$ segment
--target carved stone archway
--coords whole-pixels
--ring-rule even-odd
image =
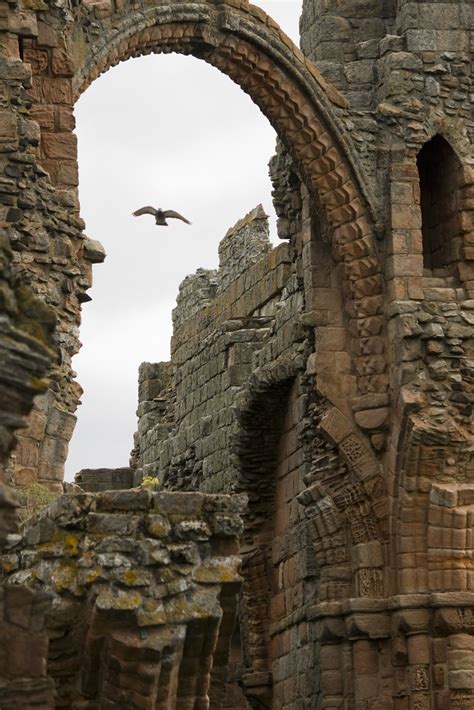
[[[78,4],[65,15],[58,7],[42,12],[36,29],[21,43],[22,58],[32,67],[31,114],[40,126],[38,158],[76,222],[81,225],[76,189],[78,184],[77,157],[73,110],[75,100],[99,74],[127,58],[144,54],[176,52],[193,55],[212,64],[236,82],[262,110],[286,146],[318,210],[323,214],[329,242],[341,285],[347,327],[343,346],[351,363],[351,392],[364,396],[368,393],[386,395],[384,328],[381,266],[374,237],[375,208],[358,165],[351,139],[342,122],[347,103],[292,43],[273,20],[260,9],[245,2],[215,2],[187,3],[180,1],[130,4],[104,1]],[[79,234],[70,251],[78,261],[79,275],[67,276],[60,288],[78,298],[59,319],[68,335],[62,346],[61,366],[70,380],[70,359],[78,349],[77,328],[80,322],[80,303],[89,298],[85,292],[91,283],[91,263],[102,260],[103,256],[90,241],[83,243]],[[60,382],[59,389],[46,407],[67,411],[68,415],[62,425],[64,444],[59,448],[54,476],[58,481],[72,429],[70,415],[74,412],[79,395],[77,386]],[[319,351],[331,350],[331,324],[318,320]],[[30,460],[42,457],[27,454],[20,464],[31,470]],[[35,415],[44,419],[44,411]]]
[[[101,18],[103,2],[86,6],[97,9],[95,23],[101,29],[90,35],[91,11],[79,13],[72,30],[66,37],[65,50],[71,61],[70,91],[74,101],[97,76],[112,66],[130,57],[158,52],[191,54],[213,65],[236,82],[260,108],[285,144],[308,188],[325,214],[335,259],[340,265],[346,298],[355,303],[352,318],[363,318],[367,315],[358,302],[361,297],[381,293],[380,269],[371,223],[374,216],[374,208],[360,172],[350,138],[338,116],[348,104],[293,44],[273,20],[261,10],[246,3],[214,3],[188,4],[177,2],[170,4],[145,5],[132,15],[127,11],[111,11],[109,16]]]

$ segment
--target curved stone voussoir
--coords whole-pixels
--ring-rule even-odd
[[[349,193],[334,199],[340,204],[350,203],[355,198],[368,206],[368,215],[372,213],[371,201],[352,155],[351,141],[337,118],[333,102],[340,107],[346,103],[283,33],[260,10],[250,13],[247,6],[238,8],[231,4],[202,3],[198,4],[177,3],[165,5],[145,6],[132,23],[130,18],[116,12],[112,21],[105,17],[102,21],[104,31],[99,41],[82,37],[87,49],[82,60],[76,64],[74,83],[76,96],[90,81],[89,76],[106,69],[111,63],[124,59],[138,48],[144,53],[166,51],[166,44],[172,40],[174,51],[194,54],[214,64],[241,85],[264,112],[288,145],[311,189],[319,190],[318,184],[312,181],[312,174],[324,174],[342,163],[348,167],[352,186],[348,184]],[[312,170],[308,169],[307,158],[302,159],[315,139],[319,148],[311,157],[316,158]],[[75,35],[71,35],[69,42],[72,54],[81,33],[79,17]],[[323,168],[326,150],[334,151],[334,160]],[[268,104],[258,85],[259,78],[263,89],[274,97]],[[347,221],[346,213],[335,216],[335,222]],[[274,92],[276,88],[281,94],[278,98]],[[316,127],[322,123],[327,127],[322,129]],[[350,217],[360,212],[357,207]],[[331,210],[333,206],[329,202],[326,209]],[[128,48],[123,52],[124,40]],[[306,126],[312,130],[306,134]]]

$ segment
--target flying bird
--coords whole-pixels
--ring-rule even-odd
[[[166,219],[172,218],[176,218],[181,220],[188,224],[191,224],[191,222],[183,216],[177,212],[173,210],[163,210],[160,208],[157,209],[151,206],[145,206],[133,212],[133,216],[137,217],[146,214],[154,215],[155,219],[156,225],[164,226],[168,226]]]

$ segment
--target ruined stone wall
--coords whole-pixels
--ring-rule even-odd
[[[310,350],[308,329],[303,323],[304,297],[303,282],[297,277],[296,266],[290,267],[290,255],[294,247],[286,243],[270,249],[267,219],[260,206],[229,230],[219,248],[220,262],[218,271],[206,272],[202,269],[183,282],[174,313],[174,331],[171,363],[142,364],[139,379],[139,422],[132,459],[139,475],[157,476],[160,486],[171,489],[245,491],[249,496],[242,547],[244,585],[240,605],[239,637],[243,647],[243,656],[234,656],[231,675],[239,682],[249,703],[275,703],[274,707],[293,707],[292,702],[309,700],[314,693],[307,645],[296,652],[291,646],[299,623],[304,624],[298,608],[306,602],[306,564],[300,564],[305,537],[305,514],[296,497],[304,485],[301,477],[304,470],[300,430],[307,394],[294,380],[304,375],[305,357]],[[228,697],[240,698],[241,708],[248,707],[234,683],[229,687]],[[301,216],[293,197],[293,225],[301,224]],[[301,677],[298,690],[291,679],[298,666]],[[299,185],[292,185],[301,202]]]
[[[2,274],[8,277],[10,285],[2,288],[3,340],[2,356],[10,358],[7,364],[12,374],[15,367],[20,367],[21,350],[29,354],[29,365],[22,365],[32,371],[26,386],[37,394],[45,389],[34,370],[47,369],[40,364],[42,347],[54,347],[55,352],[49,372],[49,390],[43,397],[37,398],[27,428],[18,434],[19,443],[9,467],[9,480],[19,487],[39,480],[60,491],[63,474],[63,467],[75,420],[74,413],[80,388],[74,380],[70,364],[72,355],[79,349],[78,332],[80,303],[90,298],[84,292],[91,284],[91,262],[104,260],[101,246],[82,236],[83,221],[79,219],[77,195],[69,190],[55,191],[46,172],[47,160],[38,163],[44,152],[35,110],[29,111],[36,95],[32,80],[32,71],[38,58],[27,49],[31,43],[30,37],[38,32],[35,14],[26,12],[15,17],[14,13],[6,13],[1,32],[3,52],[1,60],[1,71],[0,217],[2,232]],[[23,335],[23,345],[18,345],[15,353],[5,320],[8,316],[38,344]],[[51,128],[64,122],[71,130],[73,126],[72,109],[61,105],[56,116],[51,112]],[[47,97],[51,87],[45,85],[43,97]],[[74,164],[74,154],[67,159]],[[54,328],[54,343],[50,338]]]
[[[80,493],[60,497],[29,523],[22,535],[16,535],[0,559],[6,586],[2,588],[0,675],[3,707],[68,708],[94,704],[107,707],[182,709],[208,706],[210,695],[214,708],[220,706],[240,584],[237,536],[241,529],[240,513],[245,502],[241,497],[209,496],[198,494],[150,493],[147,489],[93,494]]]
[[[291,269],[291,247],[284,243],[272,250],[268,237],[268,221],[260,205],[229,230],[219,247],[220,262],[218,271],[207,272],[201,269],[193,276],[187,277],[181,286],[173,316],[172,363],[144,364],[140,368],[138,413],[139,421],[131,463],[145,475],[158,476],[162,484],[174,488],[231,491],[238,486],[236,463],[232,449],[236,434],[235,397],[255,371],[288,356],[291,349],[304,341],[305,334],[297,319],[302,310],[302,295]]]
[[[252,374],[243,379],[234,407],[238,424],[226,443],[238,441],[234,477],[251,496],[244,534],[244,574],[240,630],[244,654],[241,680],[247,700],[256,707],[293,707],[309,698],[334,706],[347,702],[391,708],[470,708],[474,702],[468,656],[472,649],[472,598],[470,525],[473,466],[472,367],[473,352],[472,51],[472,4],[463,3],[304,3],[301,46],[351,102],[341,121],[351,133],[360,166],[378,199],[374,214],[383,269],[384,297],[373,296],[370,285],[378,278],[365,258],[364,240],[334,249],[327,211],[301,186],[298,168],[281,147],[271,163],[280,235],[291,239],[294,258],[291,279],[302,305],[298,321],[310,350],[315,345],[304,367],[276,382],[298,381],[275,392],[256,384],[259,364],[276,362],[272,344],[278,330],[275,322],[252,356]],[[273,419],[274,411],[286,413],[290,387],[300,387],[297,426],[298,485],[282,507],[286,484],[278,451],[290,434]],[[187,449],[181,470],[190,464],[195,474],[177,479],[177,485],[201,485],[205,480],[202,449]],[[353,306],[348,305],[343,270],[335,264],[341,252],[350,264],[361,318],[355,322]],[[192,361],[173,360],[177,373],[186,362],[182,380],[192,388]],[[209,274],[208,297],[216,287],[216,273]],[[290,610],[295,598],[299,600],[300,617]],[[190,389],[184,386],[176,405]],[[291,537],[285,532],[291,514]],[[305,662],[313,670],[304,678]],[[385,327],[390,349],[385,350]]]
[[[243,650],[233,670],[251,707],[378,707],[391,710],[471,710],[473,704],[472,666],[474,602],[472,582],[473,444],[472,389],[474,272],[472,70],[472,4],[463,2],[393,2],[382,0],[304,0],[301,54],[263,12],[245,2],[139,2],[133,5],[103,1],[33,8],[3,7],[0,35],[5,78],[2,85],[2,222],[14,252],[3,246],[2,283],[9,331],[2,353],[13,353],[23,375],[10,388],[8,412],[25,414],[43,384],[26,376],[24,370],[45,371],[44,350],[16,335],[12,351],[11,327],[49,344],[53,324],[49,310],[41,312],[42,334],[33,328],[39,305],[32,307],[26,285],[57,313],[57,339],[49,394],[39,405],[17,453],[17,482],[38,477],[57,487],[79,390],[70,372],[70,357],[78,346],[76,328],[92,262],[104,258],[100,247],[84,238],[78,212],[72,102],[96,76],[116,62],[141,53],[176,51],[195,54],[223,71],[249,93],[275,127],[281,140],[271,167],[279,233],[290,243],[268,250],[263,217],[255,214],[227,234],[220,271],[202,271],[185,281],[176,312],[171,364],[145,364],[140,373],[140,422],[131,463],[135,470],[158,475],[166,488],[248,492],[243,534],[243,584],[238,623]],[[126,656],[137,641],[114,631],[107,638],[105,699],[127,689]],[[59,582],[76,584],[57,561],[44,563],[33,538],[13,574],[28,574],[29,554],[36,573],[60,568]],[[106,599],[122,582],[110,568],[97,583]],[[8,449],[19,419],[2,418],[2,446]],[[211,703],[222,707],[224,665]],[[81,517],[78,537],[87,546],[89,530]],[[153,500],[135,491],[124,498],[132,501]],[[11,358],[0,379],[11,384]],[[98,632],[92,622],[89,640],[94,649]],[[57,559],[75,558],[62,548]],[[112,518],[128,532],[128,520]],[[90,695],[98,696],[91,673]],[[64,526],[77,524],[68,512]],[[148,661],[151,648],[139,646]]]
[[[448,138],[464,158],[469,158],[474,128],[472,122],[472,44],[473,10],[471,2],[369,0],[365,2],[348,2],[304,0],[300,25],[302,49],[307,56],[314,60],[321,71],[350,101],[345,125],[349,129],[362,165],[372,179],[371,190],[378,195],[381,210],[378,215],[381,232],[386,230],[385,210],[391,201],[390,182],[390,164],[396,162],[398,150],[405,151],[405,158],[422,147],[423,143],[438,132]]]
[[[313,59],[323,74],[349,98],[352,107],[360,109],[371,106],[375,84],[375,63],[378,56],[380,40],[393,33],[395,21],[396,5],[395,0],[376,0],[339,2],[335,0],[304,0],[302,17],[300,23],[301,46],[305,54]]]

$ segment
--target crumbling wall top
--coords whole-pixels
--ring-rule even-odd
[[[264,211],[263,206],[259,204],[229,229],[219,245],[219,266],[217,291],[221,292],[252,264],[258,260],[272,248],[269,238],[268,216]]]

